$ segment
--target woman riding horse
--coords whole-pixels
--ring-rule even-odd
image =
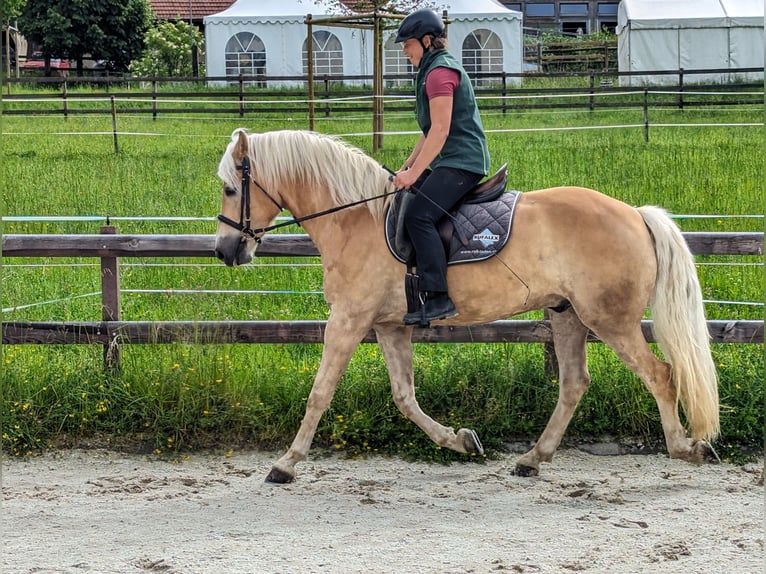
[[[405,225],[414,249],[419,285],[421,308],[404,315],[404,324],[428,326],[430,321],[450,318],[459,314],[448,294],[446,257],[436,224],[488,172],[490,160],[481,120],[470,80],[460,64],[446,49],[445,27],[440,17],[433,10],[423,9],[410,14],[401,22],[395,42],[403,43],[403,53],[418,71],[416,79],[416,100],[417,120],[422,133],[414,149],[395,176],[394,183],[398,189],[415,189],[417,193],[405,213]]]

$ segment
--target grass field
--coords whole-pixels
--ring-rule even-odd
[[[298,426],[322,348],[317,345],[189,345],[125,346],[120,377],[103,372],[100,346],[6,346],[2,348],[3,448],[21,456],[54,443],[84,438],[114,443],[142,441],[159,455],[187,448],[287,444]],[[508,161],[510,186],[521,191],[564,184],[586,185],[634,205],[657,204],[676,214],[713,216],[677,219],[683,230],[763,231],[763,210],[763,127],[702,125],[763,122],[762,108],[705,110],[652,109],[653,123],[695,125],[651,128],[648,144],[641,128],[594,129],[603,125],[642,125],[641,110],[488,113],[484,116],[494,168]],[[308,127],[306,116],[287,117],[276,112],[247,118],[176,116],[152,121],[150,117],[118,114],[119,154],[113,150],[111,117],[94,115],[64,118],[4,116],[2,120],[2,203],[4,216],[103,216],[136,218],[117,222],[121,233],[213,233],[221,199],[216,167],[232,129],[242,126],[258,131]],[[325,319],[328,312],[321,295],[321,269],[316,259],[262,259],[247,268],[229,269],[211,260],[124,260],[121,266],[123,320]],[[444,424],[473,426],[491,450],[513,437],[535,438],[544,426],[556,400],[557,384],[544,373],[542,346],[529,344],[417,345],[415,368],[419,403]],[[351,453],[394,452],[437,460],[451,459],[397,412],[390,398],[386,372],[377,346],[360,346],[318,431],[316,442]],[[93,260],[25,260],[5,258],[2,270],[3,321],[100,320],[100,276]],[[656,405],[637,379],[602,345],[589,346],[593,385],[575,416],[567,436],[631,436],[650,444],[662,439]],[[764,356],[761,345],[715,345],[714,358],[719,368],[723,431],[718,447],[726,457],[763,443]],[[764,274],[760,257],[699,257],[698,266],[705,300],[747,303],[763,302]],[[96,233],[102,221],[13,221],[4,222],[3,233]],[[317,130],[338,135],[371,153],[370,132],[369,116],[320,121]],[[385,135],[383,150],[373,155],[382,163],[396,169],[409,152],[416,135]],[[763,319],[762,305],[709,303],[705,307],[709,319]],[[287,291],[280,294],[168,294],[167,289]],[[386,116],[387,132],[410,132],[416,127],[408,113]],[[199,220],[179,222],[138,218],[193,215]],[[537,128],[590,128],[546,131],[514,131]]]

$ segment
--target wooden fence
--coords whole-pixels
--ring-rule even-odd
[[[278,83],[275,87],[264,89],[252,87],[254,78],[245,76],[231,77],[183,78],[104,78],[82,77],[10,78],[1,114],[6,115],[114,115],[151,115],[153,119],[170,114],[192,114],[237,115],[241,118],[267,113],[297,114],[308,113],[309,92],[306,77],[270,76],[263,81]],[[712,84],[695,83],[695,75],[725,73],[732,76],[763,73],[763,68],[650,71],[635,72],[527,73],[485,72],[474,74],[480,109],[499,111],[553,109],[587,109],[646,106],[641,88],[618,86],[620,77],[662,75],[673,79],[674,84],[647,88],[653,107],[687,107],[763,105],[763,82],[716,83]],[[351,113],[373,113],[373,95],[370,76],[324,76],[315,76],[314,113],[319,117],[343,117]],[[383,79],[394,87],[386,88],[384,96],[413,96],[413,75],[390,75]],[[548,78],[580,78],[578,86],[558,87],[525,87],[523,80]],[[387,112],[412,112],[415,101],[386,101]],[[11,94],[11,86],[35,85],[35,91]],[[104,89],[104,94],[75,90],[78,85]],[[279,87],[278,82],[293,82],[304,87],[290,89]],[[226,88],[206,89],[208,82],[226,83]],[[583,98],[572,98],[571,94],[581,94]]]
[[[119,257],[214,257],[214,235],[118,235],[112,226],[105,226],[99,235],[5,235],[2,239],[2,257],[37,257],[97,258],[101,259],[102,301],[102,322],[2,322],[2,344],[104,344],[106,362],[114,364],[121,344],[188,343],[323,343],[325,321],[164,321],[160,322],[122,321],[120,317]],[[552,342],[548,321],[505,320],[474,326],[442,326],[414,330],[413,341],[419,343],[462,342]],[[759,232],[685,232],[684,236],[693,253],[700,255],[737,255],[754,256],[763,254],[764,234]],[[256,252],[257,257],[304,257],[319,256],[315,247],[306,234],[273,234],[265,237]],[[719,320],[707,322],[713,343],[764,343],[763,321]],[[643,321],[643,331],[648,341],[652,341],[651,321]],[[363,342],[375,342],[375,334],[370,332]]]
[[[534,66],[536,70],[543,72],[566,71],[572,72],[587,70],[608,72],[618,70],[618,50],[616,41],[591,41],[585,40],[576,42],[533,42],[525,41],[523,59],[525,64]]]

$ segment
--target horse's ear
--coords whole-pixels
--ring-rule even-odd
[[[237,139],[236,143],[234,147],[233,154],[235,162],[240,163],[242,158],[248,154],[249,144],[249,140],[247,134],[244,130],[237,130]]]

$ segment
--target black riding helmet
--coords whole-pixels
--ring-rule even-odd
[[[395,42],[398,43],[414,38],[420,40],[426,35],[432,35],[435,37],[443,36],[445,27],[442,20],[433,10],[427,9],[420,9],[405,17],[400,24]]]

